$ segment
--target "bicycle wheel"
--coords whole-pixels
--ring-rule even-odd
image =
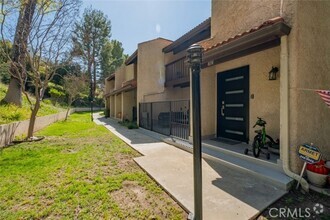
[[[261,151],[262,145],[261,137],[260,139],[259,136],[256,136],[254,139],[252,146],[253,155],[257,158],[259,157]]]

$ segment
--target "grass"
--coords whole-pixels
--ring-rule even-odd
[[[73,114],[67,122],[58,122],[39,132],[38,134],[47,136],[43,141],[32,143],[25,143],[4,149],[0,155],[0,219],[41,219],[45,218],[56,219],[184,219],[187,215],[153,180],[136,165],[132,158],[140,155],[103,127],[90,122],[89,113]]]
[[[30,106],[25,96],[23,94],[23,102],[22,107],[19,107],[15,105],[0,105],[0,124],[6,124],[11,122],[25,120],[30,118],[31,111],[30,110]],[[38,116],[43,116],[57,113],[62,110],[65,110],[58,107],[54,106],[50,103],[46,103],[42,102],[41,107],[38,113]],[[0,83],[0,100],[2,100],[3,99],[5,95],[7,90],[7,86]]]

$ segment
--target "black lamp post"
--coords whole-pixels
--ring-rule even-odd
[[[190,65],[192,77],[191,76],[192,98],[192,110],[193,132],[193,157],[194,179],[194,220],[202,220],[202,167],[202,162],[201,139],[201,123],[200,100],[200,76],[202,57],[203,48],[198,44],[194,44],[188,48],[188,62]]]
[[[92,76],[91,74],[90,83],[90,99],[91,115],[91,121],[93,121],[93,106],[94,98],[94,94],[93,81]]]

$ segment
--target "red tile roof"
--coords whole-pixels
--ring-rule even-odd
[[[210,38],[210,39],[199,42],[198,44],[204,48],[204,52],[210,51],[211,50],[228,43],[241,37],[256,31],[269,26],[273,25],[277,23],[284,22],[284,19],[281,17],[275,17],[264,22],[260,25],[244,32],[236,35],[233,37],[227,38],[229,39],[219,42],[215,42],[214,38]]]

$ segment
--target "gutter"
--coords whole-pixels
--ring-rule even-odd
[[[290,158],[289,157],[290,153],[289,144],[290,146],[289,139],[289,134],[290,136],[289,129],[289,80],[288,51],[288,37],[289,36],[285,35],[281,37],[281,54],[280,56],[281,72],[280,95],[281,100],[280,103],[281,107],[280,108],[280,128],[281,146],[280,144],[282,154],[283,168],[285,174],[299,182],[304,190],[307,192],[309,191],[309,185],[306,179],[302,178],[297,174],[292,172],[289,167]]]

